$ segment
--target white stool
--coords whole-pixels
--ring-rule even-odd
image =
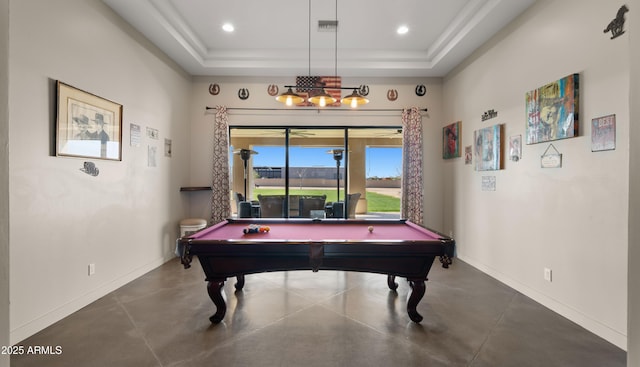
[[[189,235],[203,229],[207,226],[207,222],[205,219],[197,218],[188,218],[180,221],[180,237],[185,237],[183,236]]]

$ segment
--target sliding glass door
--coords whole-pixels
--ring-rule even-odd
[[[373,128],[318,127],[244,127],[230,128],[230,140],[232,147],[232,207],[236,216],[243,217],[283,218],[335,218],[376,217],[399,218],[402,133],[399,127]],[[376,212],[368,211],[370,203]],[[374,201],[369,203],[368,196],[374,197]]]
[[[232,128],[230,132],[230,141],[233,163],[231,186],[232,209],[238,217],[285,217],[283,203],[286,184],[285,169],[287,158],[286,140],[287,129],[244,128],[240,129]],[[250,154],[243,159],[242,152],[249,150]],[[268,195],[275,194],[281,195],[279,199]]]
[[[288,168],[289,176],[289,193],[290,217],[314,217],[318,218],[331,217],[344,217],[344,212],[338,210],[339,203],[344,202],[345,190],[346,141],[344,128],[291,128],[289,134],[289,164]]]

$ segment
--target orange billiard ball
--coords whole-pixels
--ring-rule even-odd
[[[374,226],[369,226],[368,229],[369,232],[372,233],[374,228],[372,227]]]

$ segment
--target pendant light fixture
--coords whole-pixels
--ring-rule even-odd
[[[322,107],[335,103],[338,100],[326,92],[324,88],[322,88],[320,93],[313,96],[308,99],[309,102],[319,106]]]
[[[304,98],[296,93],[292,91],[293,86],[284,86],[289,89],[284,93],[276,97],[277,101],[284,103],[288,106],[296,105],[304,102],[306,100]],[[311,0],[308,0],[308,68],[309,66],[308,72],[310,77],[311,49]]]
[[[308,101],[323,108],[328,104],[332,104],[338,101],[334,97],[327,93],[323,87],[319,94],[312,96]],[[337,80],[337,37],[339,24],[337,14],[337,0],[335,2],[335,25],[334,50],[334,76]]]
[[[276,97],[277,101],[284,103],[288,106],[296,105],[304,102],[304,98],[293,91],[293,88],[303,88],[311,91],[319,89],[319,93],[309,93],[313,95],[308,98],[308,102],[320,107],[324,107],[336,103],[338,100],[328,93],[326,91],[324,87],[311,87],[307,86],[301,87],[297,85],[293,86],[284,86],[288,88],[286,92]],[[332,89],[352,89],[353,93],[341,99],[341,103],[348,104],[352,109],[369,102],[369,100],[358,93],[358,88],[346,87],[338,87]],[[311,0],[308,0],[308,32],[309,78],[311,75]],[[335,0],[335,24],[336,28],[335,32],[334,55],[334,75],[337,79],[337,44],[338,18],[337,14],[338,10],[337,0]]]
[[[357,88],[353,88],[353,92],[349,96],[342,98],[341,102],[344,104],[348,104],[351,108],[355,108],[361,105],[366,104],[370,101],[359,94]],[[336,27],[335,44],[335,73],[337,76],[337,38],[338,40],[337,33],[338,29]],[[338,13],[338,6],[337,4],[338,0],[336,0],[336,7],[335,12],[336,24],[338,20],[337,11]]]
[[[345,104],[348,104],[351,108],[355,108],[359,106],[360,105],[366,104],[370,101],[368,99],[360,95],[357,91],[355,88],[351,94],[343,98],[341,102]]]
[[[291,106],[295,104],[299,104],[304,102],[304,98],[297,94],[293,92],[292,87],[289,87],[287,91],[284,93],[276,97],[276,100],[280,102],[284,103],[288,106]]]

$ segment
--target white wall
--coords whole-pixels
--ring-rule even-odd
[[[580,137],[552,142],[562,155],[562,169],[540,169],[540,157],[550,144],[524,145],[522,161],[517,162],[505,161],[504,170],[489,172],[475,172],[472,165],[465,165],[462,159],[445,162],[445,229],[453,231],[458,245],[457,256],[622,348],[627,348],[627,221],[629,190],[629,114],[628,81],[629,76],[628,33],[614,40],[602,31],[616,14],[620,4],[596,0],[541,0],[444,80],[444,123],[462,120],[462,146],[472,145],[473,130],[496,124],[504,124],[505,142],[512,135],[525,135],[525,92],[573,73],[580,73]],[[617,114],[617,146],[614,151],[591,153],[591,119],[608,114]],[[498,184],[495,192],[481,191],[481,176],[495,176]],[[498,110],[498,117],[482,122],[480,116],[489,109]],[[543,268],[552,268],[553,282],[543,280]]]
[[[8,110],[8,101],[9,61],[7,56],[0,56],[0,346],[9,345],[9,321],[10,317],[9,304],[9,177],[9,167]],[[0,55],[8,55],[9,47],[9,0],[0,0],[0,43]],[[0,367],[9,366],[9,355],[0,355]]]
[[[441,147],[440,143],[442,131],[441,121],[442,87],[440,79],[434,78],[415,79],[411,78],[376,78],[357,79],[343,78],[342,85],[346,87],[368,84],[370,91],[369,95],[370,103],[353,112],[345,106],[338,111],[328,109],[319,113],[315,111],[301,111],[295,108],[285,111],[247,111],[229,110],[229,125],[325,126],[329,125],[354,126],[402,126],[401,112],[361,112],[367,109],[400,109],[414,106],[429,109],[423,116],[423,124],[425,144],[424,156],[425,166],[425,225],[437,230],[442,229],[442,210]],[[211,181],[211,170],[194,169],[198,167],[212,167],[211,157],[213,149],[210,142],[213,132],[214,112],[205,112],[205,106],[214,107],[220,105],[236,108],[284,109],[284,105],[276,101],[274,97],[268,95],[267,90],[269,84],[277,84],[282,94],[285,85],[295,84],[295,77],[289,78],[246,78],[204,77],[196,78],[193,87],[193,102],[191,107],[194,112],[191,131],[192,151],[190,162],[192,169],[191,186],[209,186]],[[210,218],[209,192],[191,193],[191,215],[206,218]],[[220,94],[214,97],[208,92],[210,83],[217,83],[220,87]],[[247,88],[250,93],[249,99],[242,101],[237,96],[239,88]],[[418,97],[415,93],[415,87],[420,84],[425,84],[427,91],[426,96]],[[393,102],[387,99],[388,89],[397,89],[399,98]]]
[[[637,102],[640,98],[640,23],[640,12],[640,0],[632,0],[628,2],[630,10],[627,19],[629,31],[630,59],[630,120],[637,123],[630,123],[630,129],[629,195],[629,217],[628,224],[629,230],[628,283],[628,343],[627,366],[632,367],[640,366],[640,265],[640,228],[638,224],[640,220],[640,127],[637,122],[640,118],[640,106]]]
[[[10,33],[9,136],[11,143],[10,162],[10,311],[11,343],[16,343],[164,262],[171,257],[178,231],[178,221],[186,214],[188,202],[178,190],[188,181],[188,123],[190,116],[191,79],[182,72],[101,2],[97,0],[22,0],[10,2]],[[56,157],[51,154],[55,122],[55,79],[124,105],[122,162]],[[139,124],[143,130],[149,127],[159,130],[160,140],[143,139],[140,147],[130,147],[129,123]],[[147,145],[158,146],[158,167],[147,168]],[[93,177],[80,171],[84,161],[93,161],[100,170],[99,176]],[[173,157],[165,158],[163,146],[165,137],[173,140]],[[88,276],[88,263],[96,263],[96,275]]]

